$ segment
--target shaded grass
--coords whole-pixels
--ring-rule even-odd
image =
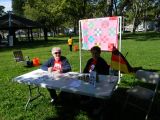
[[[51,48],[54,46],[60,46],[62,49],[62,55],[67,57],[72,67],[72,71],[79,71],[79,52],[70,52],[67,43],[67,37],[62,38],[50,38],[47,42],[41,40],[30,43],[26,42],[21,42],[13,47],[7,48],[0,48],[0,102],[1,100],[0,107],[0,120],[20,120],[24,119],[27,120],[36,119],[40,120],[63,119],[68,120],[66,119],[87,120],[94,119],[94,116],[90,115],[85,111],[75,104],[75,105],[72,104],[72,100],[68,107],[63,106],[63,109],[57,108],[49,104],[50,97],[46,89],[41,89],[42,93],[45,94],[45,98],[40,98],[33,102],[32,106],[28,111],[24,111],[24,106],[26,102],[28,94],[28,89],[27,85],[24,85],[12,82],[12,78],[22,74],[26,73],[38,68],[36,67],[27,68],[19,64],[14,62],[12,51],[17,49],[21,49],[24,55],[30,56],[30,58],[39,57],[41,62],[42,63],[48,59],[51,55]],[[135,67],[138,66],[142,66],[144,69],[160,71],[160,55],[159,57],[160,49],[160,39],[159,34],[155,33],[142,33],[134,35],[125,33],[122,37],[122,53],[125,54],[128,52],[127,59],[131,65]],[[123,100],[125,99],[125,90],[120,89],[129,87],[132,83],[133,76],[128,75],[124,75],[121,82],[119,91],[117,93],[114,98],[114,102],[115,101],[110,109],[113,112],[114,112],[114,109],[120,110],[121,104],[123,104]],[[87,61],[90,57],[90,53],[87,51],[82,51],[82,71]],[[102,52],[102,58],[103,56],[110,65],[110,61],[111,53],[109,52]],[[73,37],[74,41],[74,45],[78,43],[78,37]],[[160,112],[154,112],[155,116]],[[159,99],[158,98],[156,103],[160,103]],[[114,117],[111,119],[119,119]],[[155,105],[160,106],[159,104]],[[115,113],[111,114],[114,115]]]

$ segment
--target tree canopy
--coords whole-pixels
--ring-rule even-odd
[[[13,12],[20,15],[24,16],[30,19],[35,20],[44,24],[45,24],[46,28],[47,28],[54,31],[59,27],[74,27],[76,31],[78,26],[78,22],[80,19],[89,18],[99,17],[112,16],[123,16],[126,18],[125,21],[126,24],[132,24],[134,25],[133,32],[139,24],[144,21],[148,21],[150,20],[159,22],[159,19],[155,19],[160,16],[160,1],[158,0],[14,0],[12,1],[13,5]]]

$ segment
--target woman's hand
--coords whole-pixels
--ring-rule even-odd
[[[52,67],[48,67],[48,72],[52,72]]]
[[[62,70],[55,70],[57,71],[52,71],[55,73],[62,73]]]

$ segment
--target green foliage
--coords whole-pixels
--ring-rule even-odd
[[[63,21],[59,19],[63,19],[63,15],[61,14],[60,7],[60,1],[56,0],[55,1],[49,0],[46,1],[42,0],[36,0],[34,1],[30,1],[26,2],[24,8],[23,6],[25,16],[26,16],[31,19],[34,20],[36,20],[40,22],[45,25],[48,29],[52,29],[52,27],[56,27],[60,25]]]
[[[65,27],[67,28],[74,27],[76,31],[78,27],[78,21],[81,19],[88,18],[103,17],[108,15],[108,7],[107,2],[109,1],[103,0],[13,0],[13,12],[22,16],[24,15],[24,16],[33,20],[36,20],[46,25],[46,26],[49,30],[53,30],[55,32],[58,27]],[[133,23],[134,27],[134,31],[138,25],[143,21],[155,20],[159,15],[160,11],[160,4],[159,0],[119,0],[114,0],[113,3],[113,12],[112,10],[114,16],[123,16],[127,17],[126,23],[129,24]]]
[[[160,8],[158,7],[160,4],[157,0],[136,0],[132,1],[128,0],[124,0],[120,2],[118,8],[119,6],[120,11],[119,12],[126,17],[127,17],[127,21],[124,22],[127,22],[129,24],[133,24],[134,26],[133,30],[135,31],[136,27],[142,22],[147,21],[152,21],[150,20],[154,21],[157,15],[158,17],[159,13],[155,12],[160,10]],[[129,1],[131,2],[126,2]]]
[[[13,12],[14,13],[20,16],[23,16],[24,15],[23,11],[24,12],[23,8],[25,1],[26,0],[12,0],[12,4]]]

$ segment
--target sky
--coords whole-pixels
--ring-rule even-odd
[[[12,4],[11,0],[0,0],[0,5],[1,5],[5,7],[4,11],[7,12],[8,11],[12,11]]]

